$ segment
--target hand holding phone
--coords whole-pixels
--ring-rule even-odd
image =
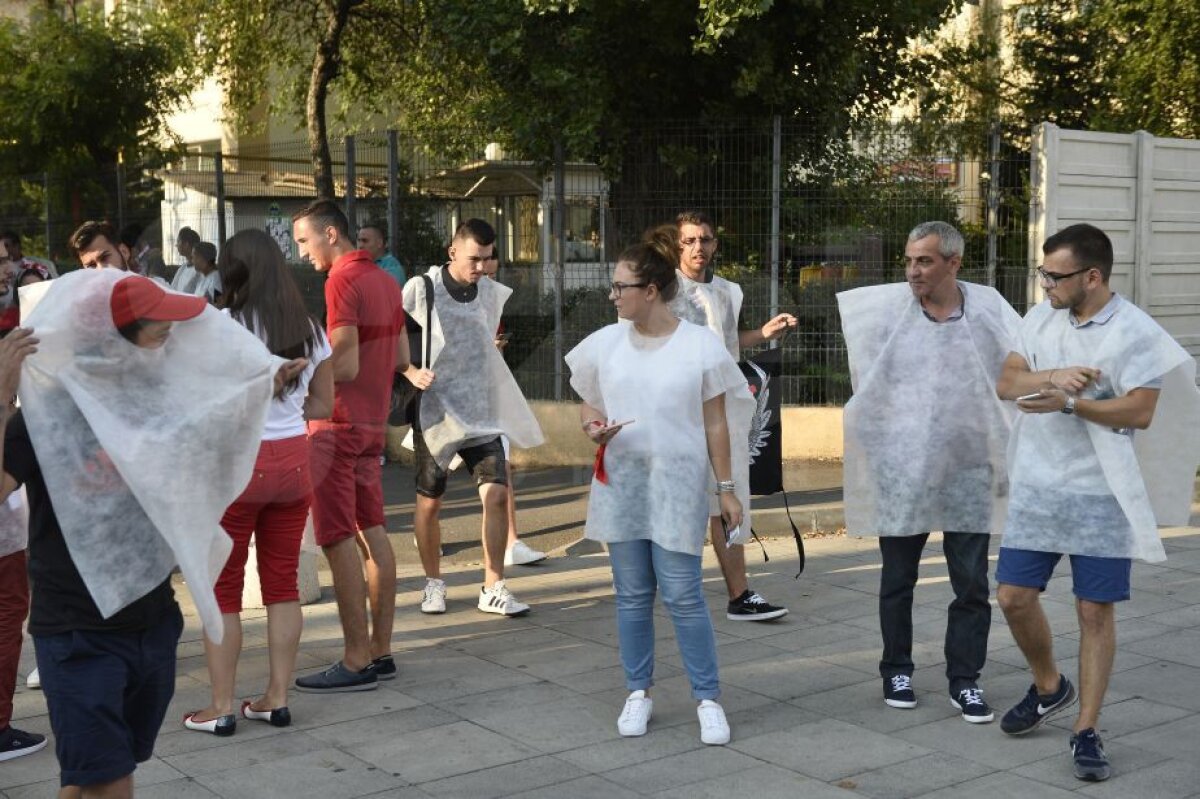
[[[1017,402],[1022,402],[1035,401],[1047,398],[1049,395],[1042,392],[1033,393],[1021,396],[1016,399]]]

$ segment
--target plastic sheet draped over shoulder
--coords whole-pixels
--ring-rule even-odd
[[[179,564],[209,637],[219,641],[223,632],[213,589],[231,546],[219,522],[227,506],[243,491],[251,475],[272,393],[272,376],[279,362],[251,332],[209,306],[193,320],[175,323],[164,346],[155,350],[136,347],[118,333],[111,320],[110,299],[114,285],[129,275],[112,270],[80,270],[53,281],[27,321],[41,341],[38,352],[24,363],[20,394],[31,439],[71,556],[100,611],[106,618],[152,590]]]

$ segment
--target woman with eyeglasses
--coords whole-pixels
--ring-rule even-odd
[[[726,404],[753,403],[743,375],[713,332],[677,318],[667,305],[678,290],[674,253],[654,241],[631,246],[618,258],[610,295],[621,321],[591,334],[566,356],[572,386],[582,399],[581,420],[584,433],[598,445],[585,536],[607,544],[613,571],[620,655],[630,693],[617,724],[621,736],[643,736],[651,717],[654,655],[653,603],[659,592],[671,616],[684,665],[698,709],[703,744],[728,744],[730,729],[721,706],[714,632],[702,588],[701,560],[708,527],[710,474],[716,474],[722,521],[731,532],[742,523],[742,505],[734,494]]]

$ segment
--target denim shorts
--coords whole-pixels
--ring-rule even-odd
[[[1077,598],[1100,603],[1109,603],[1128,600],[1130,596],[1131,574],[1131,559],[1100,557],[1069,554],[1072,570],[1073,592]],[[1033,588],[1043,591],[1063,554],[1001,547],[995,575],[997,583]]]
[[[108,783],[132,773],[138,763],[148,760],[175,689],[176,646],[183,627],[183,619],[177,605],[152,627],[135,631],[77,631],[34,637],[37,663],[53,732],[63,786],[81,786]]]

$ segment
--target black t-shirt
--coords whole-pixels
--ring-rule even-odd
[[[5,434],[3,470],[25,486],[29,505],[29,538],[28,561],[32,596],[28,628],[32,635],[52,635],[76,630],[131,631],[146,629],[160,622],[167,613],[177,608],[169,577],[145,595],[107,619],[102,617],[72,560],[57,519],[22,413],[18,411],[9,420]]]
[[[449,267],[443,268],[441,274],[443,283],[449,295],[458,302],[463,303],[468,303],[473,301],[477,297],[478,291],[478,284],[469,282],[465,283],[460,283],[451,275]]]

